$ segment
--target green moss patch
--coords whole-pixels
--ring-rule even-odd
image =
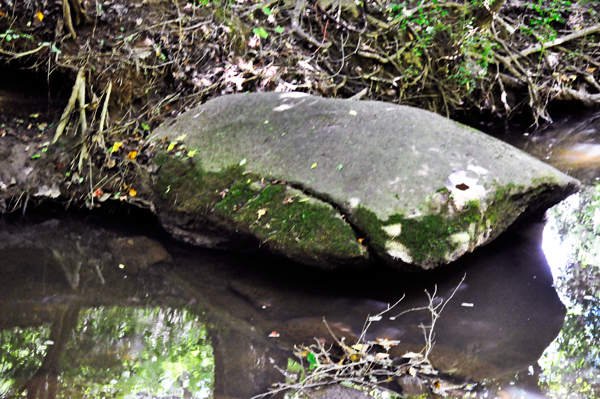
[[[534,182],[534,188],[525,192],[525,187],[512,184],[501,186],[496,183],[493,198],[487,200],[485,206],[472,201],[465,210],[445,214],[441,213],[434,213],[419,217],[409,218],[399,212],[385,221],[379,220],[375,214],[367,209],[360,207],[353,211],[353,223],[367,235],[371,247],[378,253],[404,260],[405,262],[417,264],[427,268],[440,263],[447,263],[456,258],[458,252],[466,252],[494,238],[506,229],[524,211],[534,198],[548,190],[552,181]],[[451,209],[447,205],[441,209]],[[397,230],[397,235],[389,233]]]
[[[208,213],[222,221],[229,229],[253,235],[263,243],[284,253],[295,253],[315,260],[337,258],[343,259],[366,258],[366,251],[358,242],[353,230],[330,205],[305,195],[300,191],[278,184],[272,184],[254,173],[248,173],[240,166],[233,166],[219,172],[208,172],[202,169],[198,160],[176,158],[168,154],[161,154],[155,158],[161,168],[154,189],[159,198],[163,210],[181,212],[199,218]]]
[[[390,241],[401,244],[407,250],[407,254],[412,258],[412,263],[423,265],[437,264],[445,261],[449,255],[456,251],[461,244],[452,239],[454,235],[468,231],[472,225],[478,226],[483,219],[477,203],[471,203],[467,209],[451,217],[445,215],[433,214],[415,218],[408,218],[401,214],[394,215],[384,222],[380,221],[374,213],[360,206],[354,213],[357,226],[365,232],[369,239],[369,244],[379,253],[389,253],[389,245]],[[384,230],[385,226],[401,225],[401,233],[397,236],[392,236]]]
[[[280,249],[290,249],[295,247],[304,254],[315,258],[330,255],[349,257],[361,257],[364,252],[350,226],[342,220],[338,212],[330,206],[303,194],[299,190],[290,189],[282,185],[272,185],[268,184],[259,194],[252,198],[240,209],[233,211],[230,202],[239,203],[238,197],[246,197],[248,190],[235,185],[229,192],[233,194],[230,199],[226,198],[215,207],[215,213],[235,219],[237,225],[246,227],[254,235],[270,245]]]

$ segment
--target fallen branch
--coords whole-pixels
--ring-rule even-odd
[[[525,57],[529,55],[544,49],[560,45],[568,41],[576,39],[593,33],[600,32],[600,26],[593,26],[562,37],[549,42],[539,44],[528,48],[524,50],[519,53],[515,54],[516,57]]]
[[[572,100],[574,99],[579,100],[588,105],[599,104],[600,102],[600,94],[591,94],[584,92],[568,88],[565,88],[559,93],[558,98],[565,100]]]

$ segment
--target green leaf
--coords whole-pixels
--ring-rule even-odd
[[[141,126],[143,130],[150,130],[150,126],[144,123],[142,123]]]
[[[41,155],[39,154],[35,154],[37,155],[34,155],[30,158],[32,159],[36,159],[40,158]]]
[[[307,360],[309,363],[309,369],[311,370],[318,366],[320,364],[317,358],[314,354],[315,353],[310,352],[307,356]]]
[[[340,171],[343,169],[343,165],[341,164],[339,164],[337,168],[339,172]]]
[[[280,34],[284,32],[284,28],[280,27],[282,26],[278,26],[274,29],[275,31],[276,32]]]
[[[272,13],[272,11],[267,7],[263,7],[262,10],[265,15],[271,15]]]
[[[264,28],[254,28],[253,31],[253,33],[264,39],[266,39],[268,36],[268,34]]]

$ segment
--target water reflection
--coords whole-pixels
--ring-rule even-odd
[[[559,242],[564,253],[562,263],[557,262],[554,268],[556,288],[568,309],[564,327],[556,340],[546,352],[542,360],[544,371],[543,381],[548,387],[551,397],[588,398],[600,398],[600,351],[598,344],[600,331],[600,185],[588,187],[579,194],[570,198],[549,211],[549,221],[546,233],[550,240]]]
[[[280,370],[287,370],[295,345],[334,341],[323,321],[324,317],[334,334],[352,344],[362,333],[366,316],[379,313],[406,293],[406,298],[386,317],[429,304],[424,291],[436,291],[440,300],[447,301],[465,274],[465,279],[435,325],[435,344],[429,360],[452,381],[488,381],[475,387],[495,390],[513,380],[529,392],[539,391],[537,360],[562,327],[565,310],[553,287],[552,277],[541,249],[541,225],[513,231],[447,269],[434,273],[408,276],[384,270],[349,271],[344,274],[320,273],[278,260],[197,250],[170,243],[163,245],[146,237],[126,234],[93,224],[57,220],[36,224],[0,224],[0,396],[17,395],[18,390],[29,397],[205,397],[246,399],[267,391],[272,383],[286,381]],[[428,311],[416,311],[373,323],[366,332],[366,339],[387,338],[402,341],[389,351],[393,358],[409,351],[418,352],[424,348],[423,329],[432,322]],[[387,388],[406,392],[410,388],[401,381],[391,381]]]
[[[555,122],[543,128],[535,130],[531,127],[532,132],[524,132],[519,129],[494,130],[489,133],[527,152],[539,159],[578,179],[587,184],[592,184],[600,180],[600,112],[591,110],[584,112],[568,112],[561,116],[557,117]]]

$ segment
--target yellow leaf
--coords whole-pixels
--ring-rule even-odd
[[[198,150],[196,149],[192,150],[188,151],[188,152],[187,156],[191,158],[192,157],[193,157],[197,154]]]
[[[138,194],[137,193],[134,189],[130,189],[129,192],[129,196],[134,197]]]
[[[317,162],[316,162],[312,164],[311,169],[315,169],[317,166]]]
[[[36,16],[37,19],[41,22],[43,20],[44,16],[42,12],[38,11],[35,16]]]
[[[138,152],[136,151],[131,151],[127,156],[128,159],[133,160],[136,158]]]
[[[168,147],[167,150],[167,151],[171,151],[175,146],[178,143],[174,142],[171,142]]]
[[[111,149],[110,150],[111,153],[113,153],[117,151],[122,145],[122,142],[115,142]]]
[[[257,212],[258,218],[257,220],[261,218],[261,217],[265,215],[268,210],[268,208],[262,208],[264,209],[259,209]]]

